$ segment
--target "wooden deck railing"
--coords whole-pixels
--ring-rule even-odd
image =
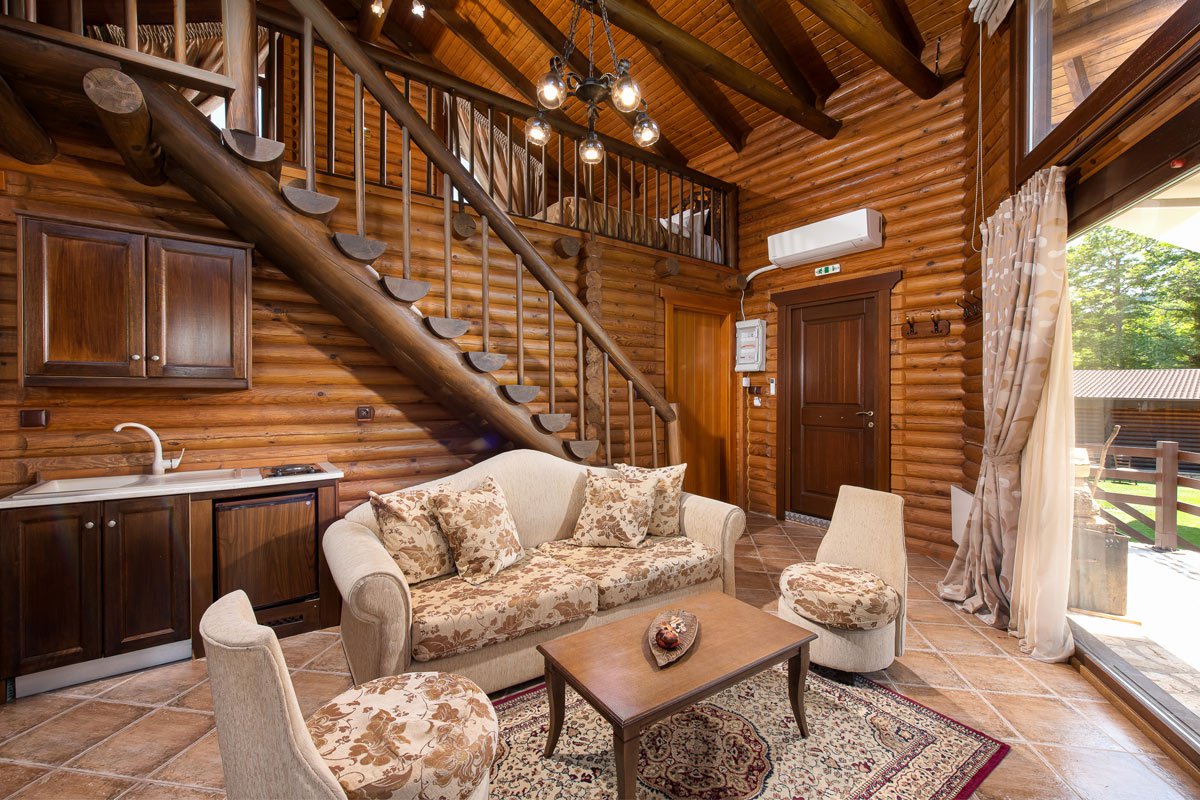
[[[1177,530],[1178,512],[1200,516],[1200,506],[1182,501],[1179,497],[1179,487],[1200,489],[1200,453],[1179,450],[1178,442],[1160,440],[1154,448],[1111,446],[1107,451],[1108,457],[1115,465],[1136,460],[1152,460],[1156,466],[1153,471],[1102,464],[1099,479],[1154,485],[1156,494],[1152,497],[1109,491],[1098,486],[1094,495],[1154,532],[1152,539],[1107,509],[1102,509],[1102,514],[1124,534],[1151,543],[1158,550],[1175,550],[1182,544],[1192,550],[1192,544],[1179,538]],[[1103,444],[1086,444],[1089,454],[1094,456],[1102,450]],[[1154,506],[1155,513],[1153,518],[1134,506]]]

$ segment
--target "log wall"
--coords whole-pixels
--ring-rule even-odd
[[[368,490],[389,491],[452,473],[506,446],[506,442],[477,434],[390,365],[269,262],[255,254],[252,286],[253,389],[246,391],[21,388],[17,385],[16,210],[56,210],[76,214],[81,222],[102,220],[222,235],[221,225],[186,194],[171,186],[148,188],[129,178],[115,153],[92,143],[61,140],[59,159],[45,166],[29,166],[0,153],[0,413],[7,422],[0,433],[0,495],[35,481],[37,475],[137,471],[150,461],[145,437],[111,433],[112,426],[127,419],[148,424],[161,432],[168,454],[186,446],[185,467],[192,469],[280,464],[327,459],[343,469],[342,512],[365,499]],[[418,306],[424,314],[442,314],[442,224],[440,203],[413,201],[413,276],[430,280],[434,290]],[[490,240],[492,348],[515,355],[514,259],[494,235]],[[473,239],[454,245],[453,263],[455,315],[472,319],[472,330],[459,341],[464,348],[479,348],[481,297],[479,232]],[[548,363],[546,294],[533,278],[525,277],[527,381],[545,385]],[[388,240],[392,247],[376,265],[385,273],[400,273],[398,192],[371,190],[366,234]],[[661,330],[632,315],[614,326],[638,363],[661,386]],[[573,323],[561,312],[556,322],[559,411],[575,412],[575,340]],[[604,274],[643,273],[657,256],[653,251],[603,239]],[[567,232],[555,226],[522,222],[522,228],[570,287],[577,285],[577,262],[552,255],[552,241]],[[334,180],[323,188],[346,195],[332,225],[341,230],[353,230],[352,191],[348,182]],[[44,429],[18,429],[17,411],[34,408],[50,410],[50,425]],[[709,275],[714,289],[721,275],[710,267],[683,258],[687,275]],[[375,420],[358,423],[354,409],[362,404],[375,407]],[[511,356],[500,382],[515,382],[515,357]],[[615,278],[610,298],[620,300],[621,283]],[[531,411],[546,410],[545,392]],[[644,403],[635,408],[650,426]]]
[[[740,266],[745,273],[767,263],[766,236],[861,207],[875,208],[886,217],[886,241],[882,249],[840,258],[841,274],[832,279],[815,279],[812,265],[757,277],[745,299],[746,317],[768,319],[767,372],[751,374],[752,383],[764,386],[776,375],[778,359],[776,309],[768,300],[772,293],[899,269],[905,274],[893,293],[891,313],[891,489],[905,497],[908,537],[944,552],[951,548],[949,486],[964,482],[964,326],[954,300],[962,297],[964,277],[964,210],[970,211],[963,175],[965,157],[964,83],[958,80],[931,101],[917,99],[877,68],[844,86],[827,104],[827,111],[845,123],[836,139],[824,142],[779,120],[756,129],[740,156],[717,152],[695,162],[696,168],[738,183],[740,199]],[[748,407],[745,460],[749,507],[753,512],[776,513],[778,398],[764,392],[762,408]],[[936,309],[952,321],[950,336],[907,341],[900,335],[905,316]],[[941,64],[957,64],[960,17],[946,19]],[[927,31],[927,40],[941,32]]]

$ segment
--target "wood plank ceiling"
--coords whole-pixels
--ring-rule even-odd
[[[836,83],[843,84],[876,66],[870,58],[814,15],[802,0],[759,0],[753,3],[730,0],[636,0],[626,4],[645,7],[792,96],[799,75],[816,87],[817,105]],[[428,9],[423,20],[411,13],[412,0],[393,0],[380,44],[404,38],[449,70],[488,89],[527,101],[528,86],[545,72],[552,53],[545,28],[535,32],[516,13],[529,18],[531,6],[560,31],[565,31],[574,0],[423,0]],[[747,132],[779,116],[776,112],[718,82],[667,53],[653,52],[641,41],[614,24],[613,30],[619,56],[631,59],[634,74],[662,130],[667,157],[691,159],[719,148],[729,149],[745,140]],[[962,6],[952,0],[893,0],[858,0],[859,6],[880,29],[896,26],[907,8],[925,43],[921,57],[927,67],[933,68],[937,36],[957,35],[962,22]],[[606,105],[600,116],[598,130],[617,139],[629,140],[629,123]],[[329,7],[353,25],[359,16],[360,0],[329,0]],[[598,31],[596,62],[600,68],[612,68],[602,34]],[[772,64],[763,46],[777,59],[792,58],[786,81]],[[576,122],[585,122],[578,101],[570,102],[567,111]],[[707,107],[721,122],[715,126],[701,107]],[[701,78],[684,86],[679,79],[689,74]],[[777,41],[764,40],[764,30],[777,33]],[[754,10],[770,25],[755,25]],[[577,39],[585,48],[585,30]],[[812,50],[805,48],[804,37],[811,40]],[[909,93],[898,81],[896,91]],[[810,60],[817,53],[824,65]],[[287,7],[286,0],[270,4]],[[555,50],[562,46],[555,36]]]

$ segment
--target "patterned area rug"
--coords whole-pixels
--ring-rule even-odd
[[[751,798],[800,800],[957,800],[968,797],[1010,749],[1004,744],[863,678],[851,688],[810,673],[805,696],[810,737],[803,740],[791,715],[784,672],[779,668],[765,671],[651,727],[643,736],[638,771],[640,800],[747,800]],[[502,741],[494,768],[491,800],[596,800],[616,796],[611,727],[582,699],[568,687],[566,721],[554,756],[543,760],[548,714],[544,685],[497,702]]]

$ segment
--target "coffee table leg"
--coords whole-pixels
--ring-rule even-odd
[[[640,734],[634,735],[628,739],[622,739],[620,731],[614,728],[614,751],[616,764],[618,800],[636,800],[637,790],[637,771],[640,748]]]
[[[548,735],[544,752],[544,757],[550,757],[555,749],[563,725],[565,710],[565,683],[563,677],[547,663],[545,673],[550,714]]]
[[[800,652],[788,660],[788,680],[789,696],[795,720],[798,724],[802,737],[807,738],[809,733],[806,719],[804,701],[804,691],[809,665],[809,649],[807,644],[802,646]]]

